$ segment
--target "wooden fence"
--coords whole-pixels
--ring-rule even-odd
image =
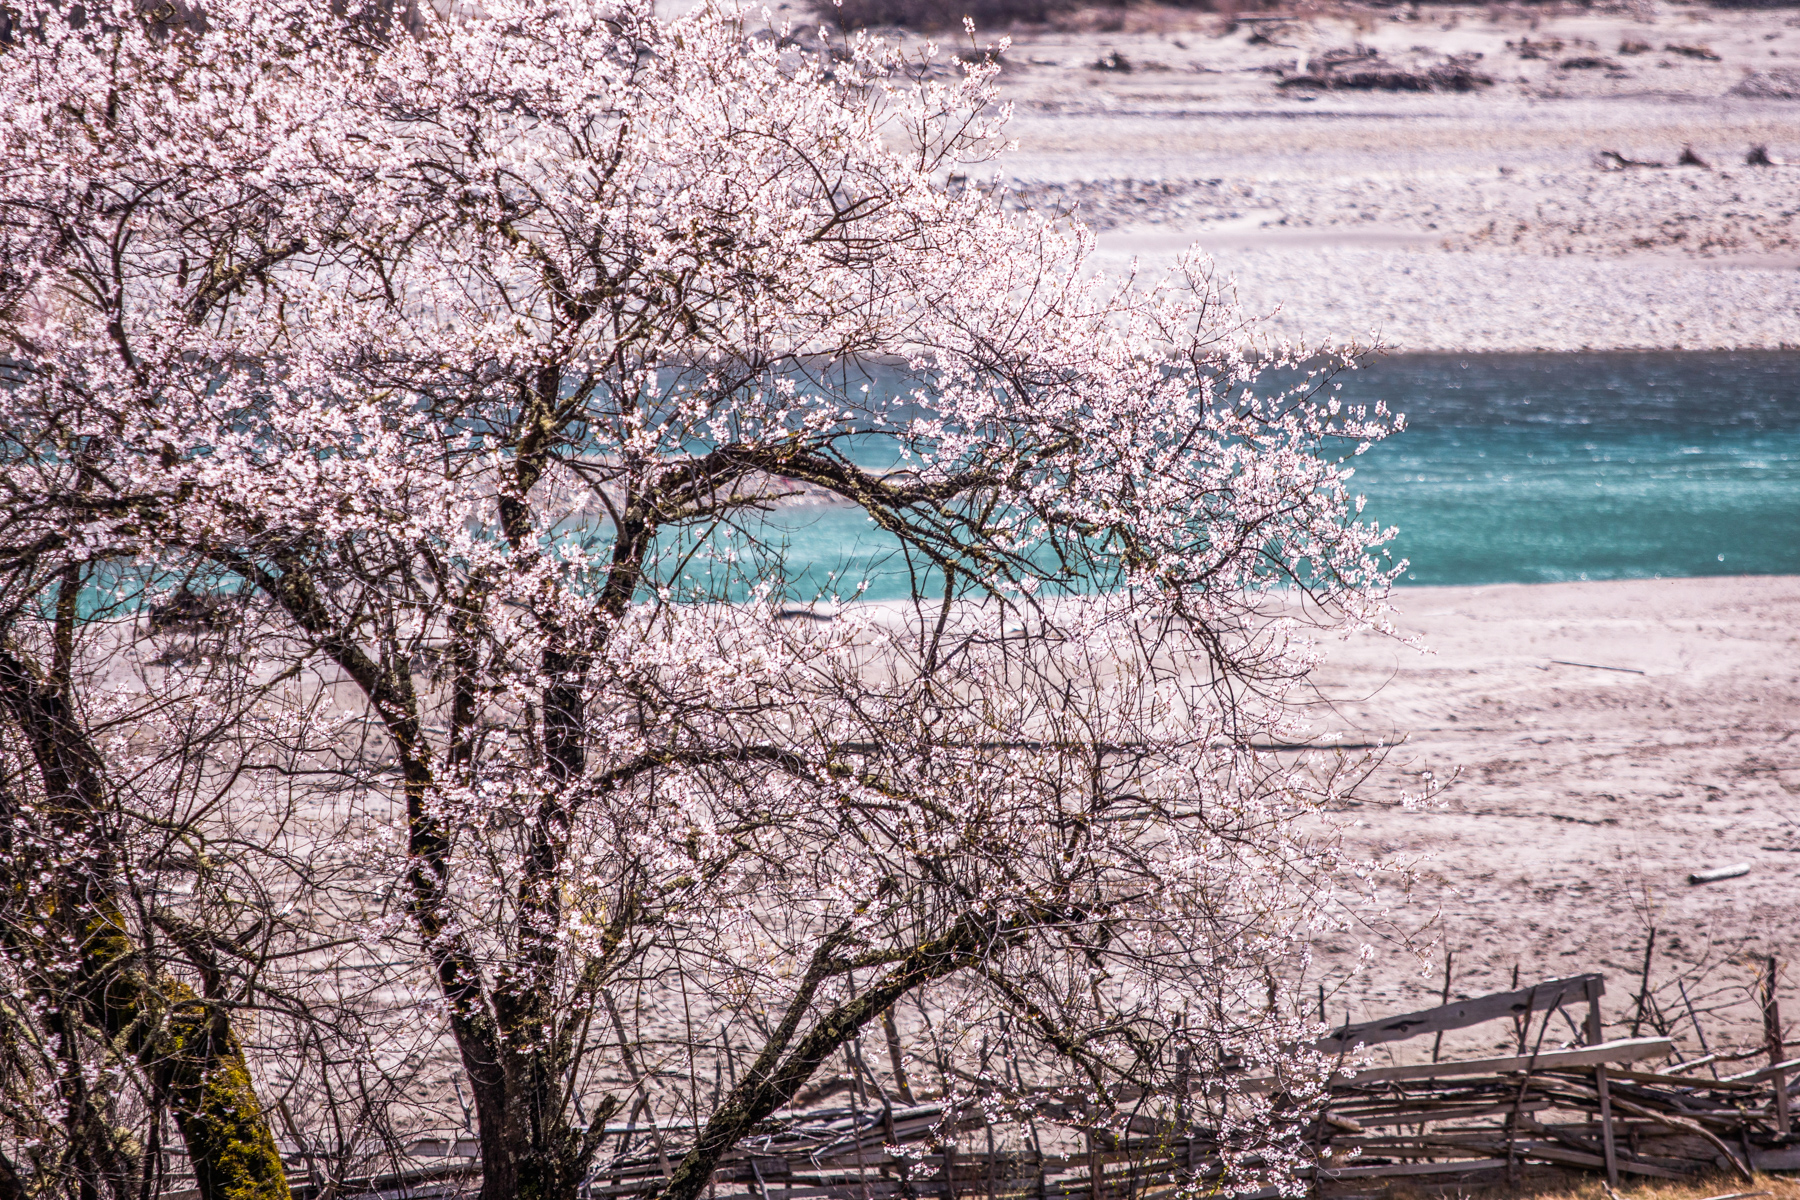
[[[1531,1164],[1603,1172],[1613,1186],[1624,1176],[1683,1179],[1723,1172],[1800,1169],[1800,1138],[1791,1130],[1790,1091],[1800,1084],[1800,1059],[1786,1061],[1771,992],[1766,1046],[1647,1069],[1652,1060],[1672,1060],[1675,1045],[1661,1036],[1602,1041],[1600,1017],[1604,977],[1590,973],[1336,1029],[1314,1045],[1331,1065],[1325,1106],[1306,1131],[1314,1194],[1330,1193],[1339,1181],[1402,1176],[1446,1176],[1442,1182],[1512,1182]],[[1082,1111],[1047,1100],[1036,1111],[1056,1136],[999,1143],[978,1108],[949,1113],[939,1102],[899,1107],[878,1102],[812,1110],[767,1123],[722,1162],[711,1185],[710,1200],[1012,1200],[1148,1200],[1193,1182],[1218,1195],[1226,1191],[1217,1129],[1120,1137],[1085,1126]],[[421,1140],[406,1148],[392,1173],[329,1188],[333,1196],[383,1200],[433,1200],[474,1191],[480,1168],[472,1138]],[[596,1200],[657,1192],[692,1129],[609,1128],[617,1151],[584,1189]],[[1498,1057],[1362,1066],[1368,1049],[1500,1021],[1511,1022],[1513,1053]],[[320,1187],[298,1172],[293,1181],[300,1200],[316,1200]],[[1754,1053],[1768,1065],[1732,1073],[1721,1065]],[[1273,1196],[1273,1189],[1237,1195],[1236,1200]],[[1246,1089],[1271,1091],[1275,1084],[1245,1081]]]

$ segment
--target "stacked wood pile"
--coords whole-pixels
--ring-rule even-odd
[[[1357,1178],[1427,1175],[1515,1177],[1528,1164],[1604,1172],[1615,1185],[1621,1175],[1681,1179],[1727,1171],[1800,1169],[1800,1138],[1791,1130],[1791,1091],[1800,1084],[1800,1060],[1784,1061],[1779,1039],[1763,1049],[1771,1064],[1738,1073],[1720,1073],[1718,1056],[1674,1064],[1675,1044],[1662,1036],[1602,1041],[1599,1008],[1605,979],[1591,973],[1338,1029],[1315,1046],[1338,1064],[1311,1138],[1317,1184]],[[1134,1197],[1190,1178],[1219,1176],[1215,1139],[1203,1129],[1172,1145],[1169,1137],[1089,1141],[1087,1153],[953,1153],[946,1136],[952,1129],[981,1129],[979,1120],[948,1120],[937,1104],[896,1110],[817,1113],[758,1139],[720,1169],[718,1192],[736,1188],[754,1198],[937,1196]],[[1368,1049],[1490,1023],[1511,1022],[1520,1052],[1496,1058],[1353,1068]],[[892,1157],[888,1146],[912,1147],[915,1157]],[[634,1190],[624,1180],[607,1191]],[[1654,1059],[1673,1065],[1648,1070]]]

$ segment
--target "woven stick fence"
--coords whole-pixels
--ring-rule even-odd
[[[1602,1041],[1599,1005],[1605,978],[1591,973],[1339,1028],[1314,1045],[1333,1065],[1324,1107],[1307,1131],[1312,1166],[1301,1170],[1323,1194],[1339,1181],[1402,1176],[1446,1176],[1441,1182],[1513,1182],[1527,1165],[1603,1172],[1614,1186],[1623,1176],[1675,1179],[1763,1170],[1800,1170],[1800,1137],[1792,1129],[1790,1105],[1800,1082],[1800,1059],[1786,1060],[1770,993],[1764,1067],[1718,1075],[1725,1054],[1676,1064],[1674,1043],[1661,1036]],[[720,1163],[710,1190],[711,1200],[1148,1200],[1190,1184],[1224,1195],[1218,1131],[1198,1128],[1122,1137],[1101,1131],[1082,1108],[1043,1097],[1033,1111],[1055,1134],[1003,1149],[979,1107],[950,1112],[942,1102],[897,1106],[862,1093],[863,1102],[771,1119]],[[419,1140],[402,1150],[391,1173],[338,1184],[331,1194],[368,1200],[431,1200],[474,1191],[481,1170],[473,1138]],[[618,1148],[583,1190],[595,1199],[656,1194],[693,1128],[628,1126],[607,1130]],[[1360,1067],[1371,1048],[1492,1022],[1511,1021],[1518,1052],[1495,1058]],[[326,1191],[298,1170],[293,1179],[298,1200]],[[1548,1043],[1554,1019],[1575,1036]],[[1235,1200],[1261,1200],[1275,1192],[1238,1193]],[[187,1200],[178,1183],[162,1200]]]

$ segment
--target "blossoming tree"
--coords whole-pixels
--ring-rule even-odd
[[[15,966],[45,1000],[87,995],[93,1028],[169,1028],[159,1014],[202,993],[213,1033],[202,1056],[155,1037],[95,1053],[158,1080],[182,1063],[212,1098],[171,1101],[208,1197],[285,1191],[253,1072],[262,1058],[307,1061],[308,1039],[246,1055],[233,1013],[302,1003],[344,930],[415,987],[414,1018],[447,1039],[473,1104],[487,1200],[570,1198],[608,1162],[608,1117],[694,1131],[658,1148],[669,1200],[694,1200],[724,1155],[879,1024],[894,1048],[887,1078],[906,1094],[906,1041],[930,1037],[940,1088],[1024,1102],[986,1067],[989,1033],[1097,1130],[1152,1113],[1175,1129],[1206,1107],[1268,1171],[1282,1170],[1280,1114],[1250,1094],[1221,1110],[1226,1063],[1286,1072],[1303,1027],[1278,984],[1330,907],[1337,853],[1319,817],[1338,783],[1271,750],[1302,735],[1288,696],[1314,662],[1309,632],[1378,621],[1389,577],[1340,464],[1391,427],[1383,412],[1342,411],[1319,386],[1257,387],[1258,372],[1299,359],[1256,342],[1196,261],[1157,286],[1092,273],[1086,232],[944,186],[1001,153],[992,62],[949,70],[876,41],[797,43],[712,5],[664,22],[645,0],[553,6],[510,0],[405,27],[314,4],[212,0],[183,21],[100,0],[77,22],[53,4],[27,4],[0,59],[0,317],[4,334],[4,750],[18,805],[55,815],[86,857],[7,913]],[[860,604],[862,578],[803,585],[780,532],[797,499],[860,511],[906,581],[905,600]],[[198,867],[132,849],[179,810],[184,835],[231,845],[271,898],[251,917],[188,899],[206,888],[144,886]],[[143,614],[199,603],[231,626],[231,652],[174,654],[122,673]],[[178,772],[145,772],[147,760],[205,775],[211,806],[180,808]],[[187,949],[120,990],[160,928]],[[293,866],[316,861],[351,848],[355,877]],[[279,792],[280,822],[251,815]]]

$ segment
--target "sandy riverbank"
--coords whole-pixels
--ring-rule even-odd
[[[1385,640],[1362,636],[1334,648],[1319,676],[1321,727],[1408,739],[1359,797],[1355,842],[1369,849],[1428,860],[1412,920],[1442,914],[1429,932],[1455,952],[1457,994],[1504,990],[1516,963],[1525,982],[1596,970],[1609,976],[1608,1019],[1629,1015],[1650,924],[1659,931],[1651,975],[1658,1000],[1688,1046],[1695,1045],[1678,980],[1700,1010],[1729,1002],[1730,1010],[1701,1016],[1713,1044],[1758,1040],[1761,1021],[1745,990],[1762,955],[1800,956],[1800,576],[1405,589],[1396,594],[1402,628],[1422,635],[1433,653],[1422,655]],[[1430,1006],[1441,983],[1441,948],[1424,978],[1405,954],[1385,954],[1348,999],[1358,1018]],[[1391,796],[1425,770],[1456,776],[1441,811],[1405,812]],[[1686,883],[1689,872],[1741,862],[1752,868],[1745,877],[1699,887]],[[1356,939],[1327,942],[1328,960],[1341,963]],[[1793,1009],[1800,964],[1783,993]],[[1505,1036],[1496,1028],[1468,1048]]]
[[[1394,747],[1336,817],[1354,823],[1347,841],[1359,855],[1418,865],[1419,886],[1392,911],[1424,956],[1367,929],[1320,938],[1317,980],[1336,993],[1329,1006],[1333,1022],[1397,1014],[1437,1004],[1445,948],[1454,954],[1453,994],[1468,996],[1508,989],[1515,967],[1524,983],[1595,971],[1608,976],[1605,1011],[1616,1035],[1629,1034],[1648,931],[1658,930],[1649,976],[1658,1010],[1639,1031],[1665,1029],[1698,1055],[1690,1001],[1712,1049],[1758,1044],[1762,1026],[1751,987],[1768,954],[1793,964],[1783,993],[1792,1013],[1800,1008],[1800,575],[1397,589],[1393,596],[1398,630],[1423,640],[1423,653],[1382,634],[1328,642],[1310,710],[1319,743]],[[1446,1039],[1456,1051],[1492,1050],[1512,1032],[1497,1024]],[[1399,793],[1418,791],[1425,772],[1448,782],[1437,807],[1407,809]],[[1741,862],[1750,867],[1743,877],[1695,887],[1688,874]],[[1366,975],[1343,985],[1363,943],[1379,950]],[[1431,1050],[1424,1041],[1384,1048],[1405,1058]],[[1548,1038],[1552,1046],[1570,1035],[1560,1025]],[[899,621],[903,605],[879,604]]]
[[[1075,13],[1061,27],[978,30],[980,40],[1011,36],[1000,79],[1018,146],[991,177],[968,182],[998,188],[1009,203],[1077,213],[1100,233],[1099,264],[1160,270],[1192,243],[1210,252],[1251,313],[1269,315],[1273,331],[1311,341],[1354,338],[1417,351],[1800,348],[1800,165],[1778,165],[1800,157],[1800,15],[1792,8],[1733,10],[1638,0],[1610,10],[1509,5],[1358,8],[1280,22],[1263,12],[1244,20],[1147,4]],[[1319,90],[1294,81],[1344,57],[1415,75],[1450,65],[1492,82],[1468,92]],[[816,22],[803,0],[775,5],[775,21]],[[1774,166],[1745,162],[1757,145]],[[1704,165],[1678,165],[1685,147]],[[966,53],[966,38],[941,35]]]
[[[1353,336],[1417,351],[1800,347],[1800,166],[1746,166],[1749,147],[1763,144],[1775,160],[1800,156],[1800,81],[1792,99],[1742,95],[1745,79],[1784,79],[1800,62],[1800,19],[1789,9],[1737,12],[1641,3],[1633,14],[1528,15],[1517,8],[1389,10],[1279,24],[1194,17],[1162,29],[1146,14],[1117,32],[1016,33],[1004,80],[1020,150],[1005,165],[1009,185],[1037,202],[1072,206],[1100,229],[1102,260],[1116,268],[1136,258],[1154,270],[1191,242],[1209,250],[1252,311],[1270,313],[1279,332],[1310,339]],[[1312,62],[1359,49],[1402,69],[1425,70],[1459,56],[1495,83],[1471,94],[1326,91],[1283,86]],[[1602,170],[1601,152],[1667,166]],[[1675,166],[1685,146],[1710,166]],[[1096,69],[1101,60],[1131,64],[1131,72]]]

